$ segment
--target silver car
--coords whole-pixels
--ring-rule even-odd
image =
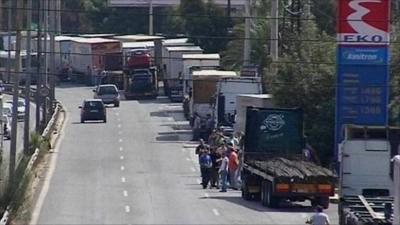
[[[104,104],[114,104],[115,107],[119,107],[120,103],[120,95],[118,89],[115,85],[111,84],[106,84],[102,85],[99,85],[94,91],[94,98],[96,99],[100,99],[102,100]]]

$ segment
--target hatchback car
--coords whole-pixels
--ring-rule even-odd
[[[82,106],[78,106],[81,110],[80,120],[82,124],[83,123],[88,120],[101,120],[105,122],[106,122],[106,109],[104,104],[101,99],[86,99],[85,101],[84,99]]]
[[[100,85],[93,91],[95,92],[94,97],[96,99],[100,99],[102,100],[104,104],[114,104],[115,107],[119,107],[120,103],[120,95],[117,87],[115,86],[117,85],[109,84],[103,84],[105,85]]]

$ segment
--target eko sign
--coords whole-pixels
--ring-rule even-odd
[[[389,45],[390,7],[390,0],[338,0],[338,10],[337,37],[340,45]]]

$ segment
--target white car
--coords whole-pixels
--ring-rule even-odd
[[[25,101],[20,99],[19,101],[18,99],[17,106],[17,115],[18,119],[23,119],[25,116]],[[7,103],[11,105],[11,107],[13,102],[14,101],[10,100],[5,103]]]
[[[12,104],[8,103],[4,103],[3,106],[3,115],[10,117],[12,116]]]

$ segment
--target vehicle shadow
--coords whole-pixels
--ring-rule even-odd
[[[207,197],[202,197],[199,199],[212,199],[225,201],[242,206],[243,206],[252,210],[255,210],[261,212],[293,212],[310,213],[314,212],[314,211],[313,207],[300,204],[299,203],[283,202],[280,204],[279,208],[269,208],[265,206],[261,205],[261,201],[248,201],[244,200],[241,196],[213,196],[206,198]]]

